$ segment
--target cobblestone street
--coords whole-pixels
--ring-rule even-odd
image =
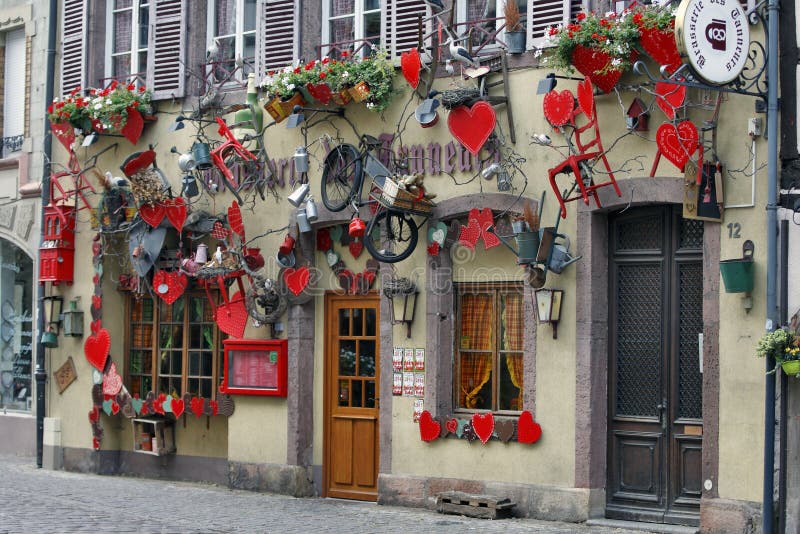
[[[211,485],[134,478],[90,475],[37,469],[34,459],[0,455],[0,498],[5,504],[0,511],[0,533],[55,533],[84,532],[179,533],[267,532],[272,533],[309,532],[365,533],[370,532],[436,533],[443,532],[519,533],[523,532],[625,534],[635,532],[629,530],[517,519],[492,521],[440,514],[426,510],[380,506],[370,503],[314,498],[299,499],[285,496],[239,491]]]

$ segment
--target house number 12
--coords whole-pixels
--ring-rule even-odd
[[[739,239],[741,237],[740,233],[741,229],[741,225],[738,223],[729,223],[727,226],[729,233],[729,238]]]

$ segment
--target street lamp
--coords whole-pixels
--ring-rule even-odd
[[[414,283],[407,278],[399,278],[387,282],[384,287],[384,295],[389,299],[391,314],[391,325],[404,324],[407,326],[407,338],[411,338],[411,326],[414,319],[416,303],[418,292]]]
[[[42,345],[49,348],[53,348],[58,347],[58,335],[61,323],[61,317],[63,301],[63,297],[59,296],[46,296],[42,298],[42,307],[44,315],[45,330],[42,334],[41,341]]]
[[[553,339],[557,339],[557,326],[560,319],[561,307],[563,294],[563,290],[553,289],[541,289],[534,292],[537,308],[539,324],[550,323],[553,328]]]
[[[63,312],[63,320],[64,336],[83,337],[83,326],[84,314],[82,310],[77,309],[78,300],[71,300],[69,303],[69,309]]]

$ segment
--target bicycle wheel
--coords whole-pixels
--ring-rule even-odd
[[[324,162],[321,189],[323,203],[328,210],[335,212],[343,210],[357,194],[363,177],[362,163],[357,149],[351,144],[341,144],[332,149],[326,156]]]
[[[404,260],[412,254],[418,242],[418,228],[411,215],[404,212],[389,210],[381,210],[369,221],[364,239],[364,243],[368,251],[376,260],[386,263],[394,263]]]

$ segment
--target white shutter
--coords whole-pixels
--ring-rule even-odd
[[[566,25],[582,8],[582,0],[529,0],[528,11],[530,13],[527,39],[529,44],[528,49],[532,45],[538,47],[542,46],[547,28],[553,26]]]
[[[154,99],[179,98],[184,96],[185,77],[184,73],[185,51],[187,44],[187,31],[185,19],[186,0],[153,0],[150,7],[150,16],[151,24],[148,47],[147,87],[152,90]]]
[[[267,72],[292,64],[298,55],[296,48],[296,40],[298,20],[295,0],[258,0],[257,12],[258,16],[256,38],[256,79],[258,83],[266,76]]]
[[[3,137],[12,137],[24,135],[25,103],[26,99],[25,88],[26,58],[26,40],[24,28],[11,31],[5,33],[5,57],[3,123]]]
[[[385,29],[384,44],[392,57],[398,57],[404,52],[419,46],[419,17],[425,18],[426,14],[426,4],[420,0],[385,0]],[[428,23],[423,22],[423,34],[427,31]]]
[[[86,23],[87,19],[86,6],[89,3],[82,0],[63,0],[62,23],[61,74],[61,95],[67,95],[77,87],[85,88],[86,52],[85,42],[86,34]]]

